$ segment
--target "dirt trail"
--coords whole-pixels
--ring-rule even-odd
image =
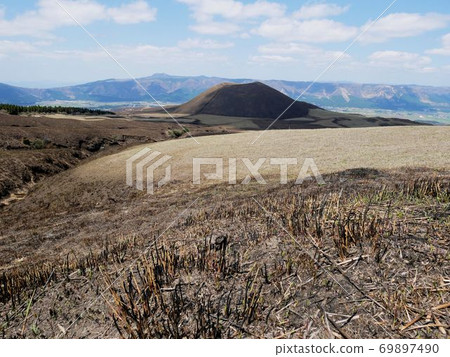
[[[0,207],[3,207],[8,206],[14,203],[25,199],[27,196],[30,190],[35,184],[34,182],[31,182],[12,193],[7,197],[2,199],[0,199]]]

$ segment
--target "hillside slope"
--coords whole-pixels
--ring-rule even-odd
[[[194,115],[205,114],[235,117],[261,118],[276,119],[286,110],[281,119],[306,117],[311,109],[320,109],[316,106],[305,102],[296,101],[293,105],[293,100],[289,97],[278,91],[260,82],[245,84],[238,84],[226,83],[220,84],[201,94],[192,100],[174,109],[175,113]]]
[[[153,143],[144,146],[172,156],[173,182],[148,195],[125,185],[125,161],[143,147],[137,147],[91,161],[37,183],[24,199],[2,209],[0,216],[0,335],[4,338],[101,338],[138,337],[147,338],[446,338],[450,324],[448,280],[450,266],[448,257],[450,188],[449,183],[449,128],[409,127],[332,130],[274,131],[266,133],[256,145],[249,144],[258,133],[248,132],[234,135],[197,138],[200,146],[191,139]],[[325,186],[307,180],[303,185],[279,184],[279,167],[259,170],[269,184],[230,185],[216,180],[210,185],[192,185],[192,157],[248,157],[253,163],[261,157],[313,157],[324,176]],[[238,168],[239,182],[247,172]]]

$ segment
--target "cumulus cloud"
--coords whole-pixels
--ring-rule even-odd
[[[5,13],[0,13],[0,36],[17,36],[52,37],[52,31],[58,28],[66,26],[77,26],[72,18],[53,0],[40,0],[37,4],[37,8],[31,11],[27,11],[17,16],[10,20],[5,19]],[[109,8],[96,1],[90,0],[60,0],[60,3],[66,8],[68,12],[82,24],[87,25],[96,21],[105,20],[111,20],[119,24],[128,24],[154,21],[156,16],[156,9],[151,8],[147,2],[139,0],[122,6],[117,8],[111,7]]]
[[[219,16],[228,19],[248,19],[262,17],[270,17],[281,16],[285,10],[284,6],[276,2],[258,1],[248,4],[233,0],[179,0],[177,1],[188,5],[193,13],[193,17],[200,22],[215,16]]]
[[[380,43],[395,38],[402,38],[418,36],[429,31],[445,28],[450,22],[450,15],[445,15],[434,13],[423,14],[413,13],[393,13],[382,18],[376,23],[368,29],[366,33],[362,36],[361,41],[371,43]],[[370,22],[363,26],[363,29],[368,28],[371,24]]]
[[[270,19],[265,21],[256,29],[252,32],[261,36],[283,42],[289,42],[294,41],[314,43],[339,42],[347,41],[355,36],[358,32],[358,28],[328,19],[318,19],[303,21],[298,20],[292,17],[286,17],[279,19]]]
[[[179,0],[177,1],[188,5],[196,24],[191,26],[191,30],[204,34],[222,35],[231,34],[238,32],[240,28],[238,24],[252,19],[263,18],[278,17],[283,15],[285,11],[285,6],[275,2],[263,1],[258,1],[248,4],[239,1],[231,0]]]
[[[150,22],[155,20],[156,18],[157,9],[151,8],[147,2],[143,1],[137,1],[133,3],[125,4],[116,8],[111,8],[106,11],[112,20],[119,24],[134,24],[144,22]]]
[[[294,12],[294,17],[300,19],[326,18],[340,15],[348,11],[349,6],[341,6],[334,4],[321,3],[317,4],[306,5],[302,6],[298,11]]]
[[[417,71],[424,72],[431,72],[435,69],[431,66],[432,60],[430,57],[421,55],[416,53],[396,51],[378,51],[373,53],[369,57],[370,65],[380,67],[400,68],[404,69]]]
[[[429,50],[427,52],[428,54],[432,54],[441,55],[450,56],[450,33],[442,37],[442,48],[435,49]]]
[[[361,26],[352,26],[331,18],[346,13],[351,6],[343,6],[332,3],[316,3],[304,5],[296,11],[287,14],[287,7],[272,1],[255,1],[250,3],[234,0],[176,0],[187,5],[195,22],[190,28],[194,31],[202,34],[217,35],[229,35],[241,32],[250,33],[281,42],[332,43],[346,42],[354,38],[362,31],[367,30],[359,41],[369,43],[377,42],[382,43],[394,38],[403,38],[417,36],[426,32],[444,28],[450,23],[450,15],[445,15],[434,13],[421,14],[417,13],[395,13],[384,16],[375,23],[369,22]],[[244,26],[248,23],[252,26],[251,30]]]
[[[359,41],[367,43],[382,43],[394,38],[402,38],[418,36],[426,32],[445,28],[450,22],[450,15],[445,15],[433,13],[424,14],[408,13],[396,13],[388,15],[382,18],[375,24],[368,22],[360,28],[352,26],[327,18],[347,11],[348,7],[340,7],[336,5],[325,4],[305,5],[300,10],[289,16],[268,19],[252,32],[261,36],[284,42],[297,41],[301,42],[320,43],[345,42],[355,37],[362,31],[366,31]]]

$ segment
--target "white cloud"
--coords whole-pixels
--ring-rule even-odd
[[[108,9],[107,13],[112,19],[114,21],[119,24],[134,24],[144,22],[150,22],[155,20],[157,11],[155,8],[151,8],[147,2],[143,1],[138,1],[129,4],[125,4],[117,8],[112,8]]]
[[[416,71],[421,72],[431,72],[435,70],[431,65],[433,60],[429,57],[421,55],[416,53],[396,51],[378,51],[373,53],[369,57],[369,64],[373,66],[379,67],[398,68]]]
[[[0,36],[15,36],[26,35],[39,37],[44,36],[49,36],[51,31],[59,27],[70,25],[74,24],[73,20],[60,8],[56,2],[49,0],[40,0],[37,5],[37,9],[20,14],[11,20],[6,20],[3,15],[0,19]],[[88,24],[96,19],[104,17],[103,8],[100,4],[92,2],[84,2],[82,7],[78,2],[70,1],[62,1],[63,5],[84,25]]]
[[[417,36],[429,31],[445,28],[450,21],[450,15],[445,15],[434,13],[423,14],[411,13],[393,13],[382,18],[365,33],[361,39],[362,42],[373,43],[381,43],[393,38],[404,38]],[[363,26],[363,29],[370,27],[370,22]]]
[[[37,37],[52,37],[52,31],[58,28],[68,26],[76,26],[76,24],[70,16],[53,0],[40,0],[37,4],[37,9],[20,14],[10,20],[5,19],[4,13],[0,13],[0,36],[19,36],[23,35]],[[90,0],[61,0],[60,2],[74,18],[78,20],[82,25],[87,25],[96,21],[105,20],[111,20],[119,24],[135,23],[152,21],[155,19],[156,9],[151,8],[145,1],[137,1],[118,8],[108,8],[96,1]]]
[[[450,33],[442,37],[442,48],[435,49],[429,50],[427,52],[428,54],[432,54],[441,55],[450,56]]]
[[[321,4],[316,4],[306,5],[302,6],[299,10],[294,13],[294,17],[300,19],[326,18],[340,15],[348,11],[349,6],[341,6],[334,4],[319,3]]]
[[[13,41],[4,40],[0,41],[0,58],[2,58],[12,54],[17,54],[28,55],[39,52],[35,45],[32,44],[27,42],[21,41]]]
[[[239,24],[246,21],[259,18],[281,17],[285,11],[285,6],[275,2],[263,1],[258,1],[248,4],[239,1],[231,0],[179,0],[177,1],[188,5],[196,24],[190,27],[194,31],[204,34],[223,35],[237,33],[240,29]]]
[[[255,56],[251,56],[250,58],[250,62],[265,63],[284,63],[295,62],[295,58],[289,56],[271,55],[259,55]]]
[[[194,18],[200,22],[215,16],[219,16],[228,19],[248,19],[262,17],[274,17],[284,15],[285,7],[275,2],[259,1],[249,4],[245,4],[241,2],[233,0],[178,0],[179,2],[187,4],[193,13]]]
[[[269,19],[262,23],[259,28],[255,29],[253,32],[261,36],[283,42],[289,42],[294,41],[314,43],[339,42],[347,41],[355,36],[358,32],[357,27],[348,26],[342,23],[327,19],[322,19],[303,21],[287,17],[279,19]]]
[[[329,51],[313,46],[307,44],[291,43],[271,43],[259,47],[258,51],[265,59],[275,58],[278,56],[286,57],[287,56],[293,60],[305,63],[309,66],[313,67],[318,66],[324,66],[339,58],[342,64],[343,61],[348,62],[352,57],[339,51]]]
[[[193,49],[191,48],[213,49],[221,49],[230,48],[234,46],[234,42],[218,42],[210,39],[204,40],[196,38],[197,39],[195,39],[190,38],[179,42],[178,45],[180,48]]]

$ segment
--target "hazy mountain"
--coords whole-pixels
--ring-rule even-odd
[[[4,103],[15,104],[32,104],[39,100],[37,96],[33,94],[34,90],[26,89],[12,86],[0,83],[0,102]]]
[[[315,83],[301,99],[321,107],[332,108],[366,108],[429,112],[437,111],[450,112],[450,87],[432,87],[412,85],[391,85],[369,84],[339,83]],[[24,105],[30,105],[42,102],[65,101],[87,101],[100,103],[137,102],[152,102],[152,98],[132,80],[118,80],[110,79],[80,85],[49,89],[29,89],[0,84],[0,102]],[[220,83],[227,82],[240,84],[254,82],[250,79],[232,79],[200,76],[194,77],[171,76],[164,74],[156,74],[138,80],[150,94],[160,102],[177,104],[189,101],[204,91]],[[276,80],[262,81],[263,82],[294,99],[312,83]]]

